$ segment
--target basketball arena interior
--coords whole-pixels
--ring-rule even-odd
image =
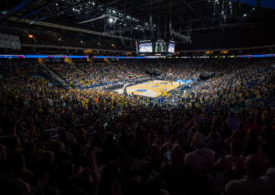
[[[275,21],[275,0],[34,0],[0,0],[0,195],[203,195],[275,195]]]

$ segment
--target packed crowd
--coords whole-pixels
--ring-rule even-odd
[[[275,162],[275,138],[274,69],[271,61],[233,60],[223,59],[219,60],[155,61],[138,61],[117,63],[73,64],[53,64],[44,66],[34,63],[18,63],[0,62],[0,107],[0,194],[43,194],[56,195],[79,194],[88,195],[153,194],[172,195],[211,194],[215,195],[224,194],[228,195],[239,194],[274,194]],[[202,72],[215,73],[215,75],[206,81],[200,81],[187,93],[180,90],[174,92],[172,97],[180,99],[176,105],[165,106],[141,97],[129,97],[105,91],[100,88],[78,88],[81,84],[90,86],[110,82],[121,81],[130,76],[141,77],[146,76],[145,69],[158,70],[166,74],[171,73],[175,78],[182,79],[198,78]],[[64,87],[55,85],[53,81],[44,75],[48,69],[77,87]]]
[[[110,62],[86,63],[77,63],[73,64],[63,63],[53,63],[47,64],[47,67],[55,73],[65,81],[71,87],[88,87],[88,88],[96,86],[103,85],[107,83],[111,84],[120,83],[124,83],[133,79],[140,79],[144,78],[148,79],[151,77],[145,72],[159,72],[163,73],[158,79],[169,79],[169,75],[172,75],[173,78],[181,79],[192,78],[197,78],[203,72],[207,72],[207,73],[216,67],[215,64],[207,69],[206,66],[202,66],[206,63],[205,61],[198,63],[201,65],[196,67],[196,62],[189,61],[185,62],[184,66],[175,62],[168,62],[170,61],[163,62],[160,60],[151,61],[147,60],[150,61],[145,63],[143,62],[130,61],[128,62]],[[156,62],[158,65],[156,68]]]
[[[131,64],[123,64],[115,63],[104,62],[100,63],[79,63],[75,64],[61,63],[49,64],[46,66],[60,77],[71,87],[84,88],[89,88],[101,85],[108,84],[112,84],[124,82],[130,80],[134,78],[138,79],[143,78],[147,76],[141,68],[141,67],[136,68],[134,64],[130,65]]]

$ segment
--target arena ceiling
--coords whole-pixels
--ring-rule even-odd
[[[61,24],[69,26],[78,27],[101,32],[107,32],[113,34],[130,36],[141,39],[146,38],[169,38],[169,33],[171,29],[179,33],[184,34],[196,31],[197,32],[211,30],[219,30],[223,31],[229,28],[240,28],[247,25],[253,25],[265,23],[274,23],[275,15],[275,11],[271,9],[262,8],[258,6],[254,7],[238,3],[233,3],[228,0],[38,0],[34,1],[30,0],[2,0],[0,3],[0,23],[6,23],[10,17],[16,17],[18,22],[27,19],[31,20],[29,25],[33,25],[38,22],[42,21]]]

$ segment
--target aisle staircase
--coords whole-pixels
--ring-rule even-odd
[[[104,61],[108,63],[112,63],[106,58],[104,58]]]
[[[45,68],[48,72],[51,77],[56,80],[61,84],[64,86],[67,86],[66,82],[59,76],[56,74],[51,70],[44,64],[42,62],[41,67],[42,65],[44,69]]]
[[[81,72],[81,73],[85,74],[85,72],[79,68],[73,63],[71,64],[70,64],[77,72]]]

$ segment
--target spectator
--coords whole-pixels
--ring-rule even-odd
[[[255,155],[251,155],[247,156],[244,162],[245,172],[245,178],[240,180],[233,180],[228,183],[225,188],[226,194],[227,195],[236,195],[240,194],[244,195],[249,194],[249,195],[254,194],[254,195],[263,194],[270,194],[270,192],[266,181],[260,179],[259,160],[257,156]]]

